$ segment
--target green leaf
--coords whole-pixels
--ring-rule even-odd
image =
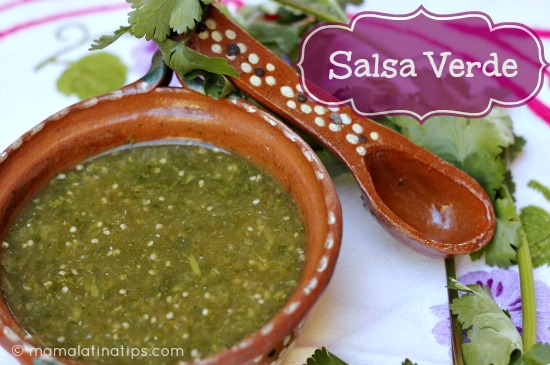
[[[533,264],[536,268],[545,264],[550,265],[550,213],[539,207],[533,206],[529,206],[522,209],[520,217],[529,245]]]
[[[361,5],[366,1],[362,0],[338,0],[338,3],[344,8],[348,5]]]
[[[464,330],[468,330],[467,335],[470,341],[463,344],[463,351],[465,363],[469,365],[508,365],[518,360],[523,350],[522,339],[510,318],[495,302],[489,292],[477,285],[464,285],[451,278],[449,288],[467,292],[459,298],[454,300],[450,306],[452,313],[458,316],[458,320]]]
[[[546,365],[550,364],[550,344],[537,343],[523,356],[518,365]]]
[[[307,363],[304,365],[347,365],[346,363],[331,353],[324,347],[320,348],[322,349],[317,349],[311,357],[307,359]]]
[[[230,65],[226,59],[219,57],[208,57],[197,52],[187,47],[184,43],[172,41],[168,39],[162,42],[156,42],[163,54],[167,65],[180,75],[185,75],[192,71],[199,70],[203,70],[211,73],[222,74],[234,77],[238,76],[237,71]]]
[[[202,70],[195,70],[184,75],[187,86],[217,100],[228,95],[230,93],[236,90],[232,83],[227,78],[222,75],[209,72]]]
[[[528,186],[536,190],[542,194],[543,194],[546,200],[550,201],[550,188],[549,188],[538,182],[534,180],[530,180],[532,181],[529,181]]]
[[[507,192],[506,188],[500,189],[505,192],[499,194],[499,197],[494,201],[494,205],[496,218],[496,231],[490,243],[485,249],[477,253],[472,257],[477,258],[484,252],[486,256],[486,263],[494,267],[494,265],[505,268],[515,264],[517,258],[516,250],[521,244],[521,232],[522,226],[512,198]]]
[[[407,359],[401,364],[404,365],[418,365],[417,363],[413,363],[411,360]]]
[[[495,198],[495,192],[504,184],[507,171],[506,164],[502,158],[492,155],[484,150],[480,149],[467,155],[462,162],[458,163],[458,167],[472,177],[481,185],[491,198]]]
[[[107,93],[119,88],[125,84],[127,75],[127,67],[122,63],[118,57],[108,53],[102,52],[88,55],[77,61],[70,64],[57,81],[57,90],[65,95],[70,95],[75,94],[81,99],[88,98]]]
[[[471,154],[481,151],[493,158],[501,154],[503,148],[509,146],[512,142],[508,133],[504,132],[508,123],[503,121],[500,115],[494,120],[490,117],[479,119],[470,119],[448,116],[434,117],[429,119],[422,125],[412,118],[401,116],[388,118],[398,126],[407,138],[438,155],[443,159],[454,164],[460,164]]]
[[[133,34],[139,38],[144,37],[148,40],[155,39],[159,41],[165,41],[172,30],[179,34],[185,33],[188,29],[194,29],[195,25],[195,21],[200,21],[203,13],[200,0],[125,0],[131,4],[134,10],[129,13],[129,23]],[[204,3],[210,3],[213,1],[204,1]]]
[[[117,30],[115,31],[113,35],[105,35],[93,41],[93,42],[89,49],[90,51],[103,49],[110,45],[120,38],[122,35],[127,33],[131,30],[129,26],[122,26]]]
[[[272,22],[258,21],[252,23],[247,27],[247,31],[257,40],[270,49],[280,57],[289,54],[299,45],[300,39],[297,28]]]
[[[318,0],[314,1],[308,0],[274,0],[279,3],[288,6],[305,14],[310,15],[316,18],[320,21],[339,22],[347,23],[348,19],[345,13],[336,0]]]

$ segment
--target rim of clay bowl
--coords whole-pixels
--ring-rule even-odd
[[[143,82],[106,95],[82,101],[55,114],[29,131],[0,154],[0,238],[4,237],[11,222],[21,207],[41,187],[58,173],[71,167],[91,156],[125,144],[162,139],[179,138],[200,140],[225,149],[249,160],[270,173],[287,188],[300,209],[306,229],[306,260],[298,286],[284,306],[269,322],[248,337],[226,350],[189,364],[254,364],[272,362],[285,352],[279,349],[288,347],[301,327],[307,315],[329,282],[338,256],[342,233],[342,212],[336,191],[326,170],[312,149],[292,130],[272,116],[241,100],[214,100],[194,92],[179,88],[149,87]],[[23,346],[24,352],[18,359],[23,364],[34,363],[28,352],[33,348],[31,337],[25,335],[2,298],[0,302],[0,343],[9,353],[15,345]],[[57,359],[69,364],[81,364],[84,362],[68,359]]]

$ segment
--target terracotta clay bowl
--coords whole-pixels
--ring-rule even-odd
[[[165,69],[160,66],[140,81],[125,88],[103,96],[83,101],[57,113],[40,124],[12,144],[0,157],[0,239],[5,236],[10,223],[23,205],[54,176],[92,156],[128,143],[168,139],[187,139],[204,141],[244,157],[270,173],[286,187],[298,205],[306,227],[306,262],[297,288],[283,308],[267,323],[256,332],[231,348],[192,364],[246,365],[251,364],[270,364],[283,358],[310,310],[327,285],[332,274],[340,247],[342,226],[341,209],[334,187],[325,169],[309,146],[286,126],[271,116],[240,100],[226,100],[216,101],[188,90],[157,86],[165,80]],[[28,351],[33,345],[33,338],[26,338],[3,298],[0,302],[0,343],[8,352],[16,345],[22,345],[25,351],[18,359],[23,364],[34,364]],[[68,364],[79,363],[69,359],[57,359]]]

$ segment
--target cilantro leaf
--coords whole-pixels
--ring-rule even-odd
[[[211,73],[224,74],[235,77],[239,76],[238,75],[235,69],[230,65],[226,59],[219,57],[208,57],[197,52],[189,48],[183,43],[167,39],[161,42],[156,42],[163,54],[167,65],[176,72],[184,76],[188,73],[195,70],[203,70]]]
[[[521,222],[518,215],[512,198],[505,187],[503,187],[497,199],[493,202],[497,221],[495,234],[489,245],[483,251],[474,254],[474,258],[479,256],[484,251],[487,264],[492,266],[496,265],[505,268],[510,266],[516,262],[516,250],[522,243],[521,231],[522,227]]]
[[[550,364],[550,344],[537,343],[526,353],[524,355],[520,361],[519,361],[518,365],[546,365]]]
[[[125,0],[131,4],[134,10],[129,13],[129,22],[132,32],[136,37],[140,38],[144,37],[148,40],[155,39],[159,41],[165,41],[172,30],[179,34],[183,33],[189,29],[194,29],[195,25],[195,21],[200,21],[203,13],[200,0]],[[212,1],[205,1],[206,4]]]
[[[303,13],[314,16],[316,18],[320,21],[339,22],[347,23],[348,19],[344,11],[337,0],[319,0],[313,1],[307,0],[275,0],[276,2],[290,7]]]
[[[304,365],[347,365],[346,363],[331,353],[324,347],[320,348],[322,349],[317,349],[311,357],[307,359],[307,363]]]
[[[510,318],[494,301],[489,292],[478,285],[465,285],[451,278],[449,288],[467,293],[454,300],[450,306],[452,313],[456,315],[463,329],[467,331],[469,342],[463,344],[463,353],[466,364],[473,365],[506,365],[517,362],[523,350],[522,339]]]
[[[300,38],[298,31],[295,27],[291,27],[273,22],[255,21],[247,26],[247,30],[253,37],[280,57],[291,54],[299,44]]]
[[[103,52],[92,54],[84,57],[78,61],[71,63],[67,69],[62,74],[57,82],[57,90],[66,95],[76,94],[81,100],[110,92],[121,87],[125,84],[127,75],[127,67],[122,63],[118,57],[108,53]]]
[[[530,248],[532,261],[534,266],[538,267],[546,264],[550,265],[550,213],[539,207],[533,206],[529,206],[522,209],[520,215],[523,228],[525,232]]]
[[[204,94],[217,100],[227,95],[235,90],[233,84],[222,75],[202,70],[194,70],[184,75],[185,81],[188,87],[200,92],[204,92]]]
[[[130,32],[130,26],[122,26],[117,30],[115,31],[113,35],[105,35],[93,41],[93,42],[89,49],[90,51],[103,49],[110,45],[120,38],[123,34]]]

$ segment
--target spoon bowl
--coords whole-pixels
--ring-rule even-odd
[[[428,253],[435,251],[445,255],[468,254],[472,249],[481,248],[486,240],[487,232],[491,232],[492,210],[483,201],[483,192],[465,184],[449,183],[451,178],[439,169],[435,169],[423,161],[395,149],[380,148],[365,156],[364,162],[371,179],[372,185],[360,182],[364,190],[368,188],[373,198],[367,200],[375,216],[386,225],[391,225],[395,222],[401,222],[404,233],[395,235],[417,251]],[[416,240],[408,240],[408,236],[415,236]],[[390,231],[402,232],[396,227]],[[377,200],[383,201],[383,205],[378,203]],[[418,241],[422,240],[423,244],[418,244]]]
[[[202,32],[194,34],[188,42],[188,46],[199,52],[212,57],[224,57],[238,71],[238,76],[231,79],[234,84],[252,98],[325,147],[348,166],[366,198],[366,202],[373,214],[389,232],[414,249],[423,253],[436,256],[451,256],[471,253],[482,248],[490,241],[495,230],[495,217],[491,201],[478,183],[466,174],[433,154],[415,145],[400,134],[369,119],[356,116],[348,106],[327,107],[313,103],[304,93],[299,77],[293,69],[274,55],[214,7],[210,6]],[[317,87],[304,80],[310,90]]]

